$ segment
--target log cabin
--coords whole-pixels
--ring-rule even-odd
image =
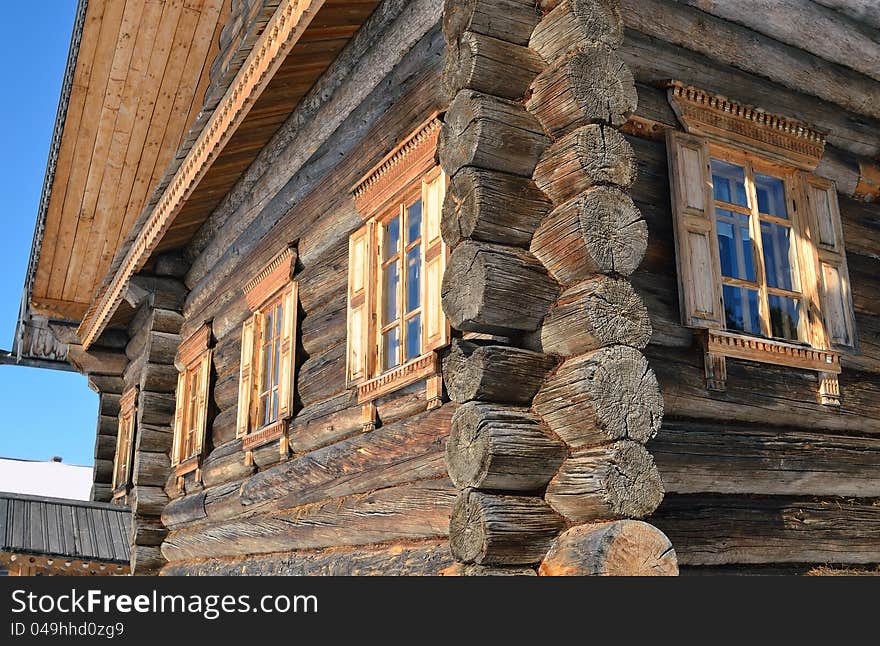
[[[880,117],[880,19],[868,0],[233,0],[80,0],[14,345],[5,362],[79,370],[100,395],[92,498],[131,507],[130,568],[133,574],[662,575],[712,573],[803,572],[817,566],[874,568],[880,561]]]

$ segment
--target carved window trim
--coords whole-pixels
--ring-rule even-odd
[[[134,444],[136,425],[136,412],[138,393],[138,387],[131,387],[124,392],[120,399],[120,410],[118,418],[118,424],[116,450],[114,458],[113,479],[112,484],[114,500],[125,498],[130,491],[132,474],[132,465],[134,457]]]
[[[241,439],[247,462],[252,464],[253,450],[280,439],[279,452],[286,457],[289,449],[289,427],[293,412],[294,379],[296,363],[296,338],[298,331],[298,283],[292,279],[297,257],[296,247],[288,245],[253,277],[244,287],[244,295],[252,314],[243,324],[240,373],[239,405],[236,436]],[[274,316],[280,309],[281,318],[277,349],[273,346],[273,351],[279,352],[278,363],[272,362],[277,388],[277,417],[266,423],[261,422],[258,409],[263,389],[263,340],[265,317],[271,312]]]
[[[352,235],[350,247],[347,383],[357,388],[358,402],[363,406],[363,424],[365,429],[374,428],[376,421],[375,400],[419,381],[426,380],[428,409],[441,404],[442,382],[438,350],[449,343],[449,327],[439,303],[439,286],[448,253],[439,231],[440,217],[448,180],[436,161],[436,148],[442,123],[437,112],[399,144],[354,186],[352,191],[356,207],[365,224]],[[421,263],[420,268],[421,354],[387,370],[381,370],[379,317],[382,277],[381,228],[384,222],[403,214],[408,204],[422,199]]]
[[[195,471],[196,480],[200,480],[200,470],[206,442],[209,393],[210,389],[213,351],[211,347],[211,325],[205,324],[180,345],[175,361],[175,365],[178,371],[178,384],[176,392],[176,405],[171,463],[178,478]]]
[[[812,174],[824,153],[825,133],[793,119],[776,115],[676,82],[668,83],[668,98],[687,135],[667,130],[676,238],[676,246],[683,324],[696,328],[704,352],[707,389],[719,391],[726,390],[726,358],[748,360],[817,372],[819,400],[823,405],[839,406],[840,349],[855,350],[857,344],[840,219],[834,183]],[[768,337],[766,311],[761,311],[762,335],[725,329],[723,307],[718,310],[721,285],[735,279],[722,279],[718,266],[718,246],[711,172],[704,169],[704,187],[686,179],[696,170],[698,157],[705,166],[711,158],[728,161],[746,168],[748,185],[750,168],[782,179],[785,186],[789,225],[796,240],[793,271],[800,279],[799,293],[801,332],[796,342]],[[691,240],[710,239],[711,253],[702,260],[712,266],[710,281],[716,285],[715,306],[705,297],[706,287],[691,286],[688,281],[702,282],[691,265]],[[835,296],[843,302],[838,315],[831,314],[842,332],[832,331],[825,305]],[[759,234],[751,237],[755,260],[764,266]],[[765,219],[751,203],[748,212],[753,228]],[[824,277],[829,268],[839,284],[830,287]],[[834,233],[831,241],[821,241],[820,230]],[[814,202],[819,193],[828,205],[821,209]],[[691,289],[704,295],[703,299],[690,293]]]

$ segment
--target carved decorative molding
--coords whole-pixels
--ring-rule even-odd
[[[821,403],[828,405],[840,405],[840,397],[838,377],[841,371],[840,355],[837,351],[816,349],[775,340],[752,337],[725,331],[709,330],[701,333],[705,355],[704,360],[706,384],[707,389],[722,392],[726,390],[726,359],[731,358],[819,372],[819,391]]]
[[[824,152],[826,133],[794,119],[769,113],[759,108],[743,104],[676,81],[670,81],[667,85],[669,101],[677,117],[687,132],[742,146],[764,155],[770,155],[780,161],[811,171],[816,168]]]
[[[358,402],[362,404],[372,401],[382,396],[419,380],[441,375],[441,367],[439,355],[432,351],[410,362],[391,370],[363,383],[358,386]]]
[[[288,246],[262,269],[244,287],[245,298],[252,311],[258,309],[281,289],[290,283],[297,256],[296,247]]]
[[[366,220],[374,215],[395,198],[397,193],[405,188],[436,165],[435,155],[442,123],[439,118],[439,113],[434,113],[429,119],[406,138],[361,179],[352,189],[358,213]]]
[[[200,359],[205,351],[209,349],[211,337],[211,326],[206,323],[188,338],[180,344],[175,360],[175,367],[180,371],[184,370]]]
[[[279,420],[258,430],[245,435],[242,439],[242,450],[248,452],[281,438],[286,436],[288,424],[287,420]]]
[[[96,297],[77,332],[87,350],[103,330],[122,298],[129,279],[141,269],[172,224],[178,212],[205,173],[230,139],[276,71],[324,3],[324,0],[282,0],[233,81],[145,223],[107,287]]]

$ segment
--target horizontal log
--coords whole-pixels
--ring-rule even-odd
[[[460,90],[471,90],[507,99],[518,100],[524,96],[533,80],[544,67],[540,58],[529,48],[473,32],[465,32],[458,41],[451,42],[447,48],[442,81],[445,93],[452,100]]]
[[[493,489],[511,491],[533,491],[543,488],[553,477],[566,455],[566,448],[560,441],[549,434],[538,417],[523,408],[477,402],[471,402],[459,408],[452,419],[451,431],[446,449],[446,462],[452,482],[459,488]]]
[[[612,444],[582,450],[566,460],[547,487],[545,499],[552,508],[568,519],[579,522],[633,518],[643,518],[655,511],[663,499],[664,489],[657,469],[651,456],[641,444],[624,440]]]
[[[133,520],[132,524],[131,543],[137,546],[148,546],[157,547],[161,544],[168,532],[168,531],[157,518],[146,518],[138,517]]]
[[[165,563],[165,561],[158,546],[137,545],[133,545],[131,549],[130,566],[130,570],[132,575],[140,576],[157,574]]]
[[[138,425],[152,425],[157,426],[170,425],[172,421],[175,409],[175,398],[174,394],[166,393],[160,393],[149,391],[141,391],[138,396],[137,409]]]
[[[814,0],[819,4],[831,9],[835,10],[855,21],[865,23],[877,29],[880,29],[880,16],[877,15],[875,6],[872,0]]]
[[[143,390],[169,394],[175,393],[177,382],[178,372],[173,364],[167,364],[147,363],[141,365],[140,370],[139,387]]]
[[[464,89],[457,95],[449,107],[440,136],[438,151],[441,166],[449,176],[453,176],[462,168],[469,166],[498,171],[531,178],[536,164],[550,142],[537,120],[521,104]]]
[[[553,375],[548,378],[534,399],[534,407],[554,433],[574,448],[585,447],[625,439],[643,443],[655,436],[660,427],[663,415],[663,400],[657,380],[646,359],[638,350],[624,346],[613,346],[566,360]]]
[[[615,129],[601,124],[590,124],[576,129],[550,146],[545,152],[535,169],[534,182],[557,205],[569,201],[593,186],[604,184],[611,184],[626,189],[635,181],[637,174],[636,158],[626,138]]]
[[[487,344],[482,342],[455,340],[443,363],[443,376],[448,396],[455,402],[481,401],[529,406],[548,373],[557,365],[556,360],[544,354],[512,347]]]
[[[206,558],[275,552],[298,549],[311,549],[348,545],[362,545],[403,540],[442,537],[447,535],[449,512],[456,493],[450,482],[443,479],[384,489],[370,493],[265,515],[223,523],[196,526],[171,532],[162,545],[162,553],[169,561],[198,558]]]
[[[166,506],[162,512],[161,519],[164,525],[171,529],[176,529],[195,522],[201,521],[207,518],[207,513],[205,509],[205,500],[207,492],[203,490],[171,500]]]
[[[137,451],[134,456],[132,482],[136,485],[143,485],[161,487],[165,485],[170,469],[170,462],[166,453],[158,453],[143,451]]]
[[[707,566],[750,564],[816,563],[821,564],[874,564],[880,562],[880,507],[876,498],[863,499],[783,497],[758,498],[754,497],[693,495],[679,496],[669,495],[652,518],[652,522],[669,537],[675,547],[680,565]]]
[[[861,497],[880,497],[880,442],[876,438],[848,436],[799,429],[736,425],[716,420],[694,421],[666,421],[657,436],[647,446],[654,457],[667,491],[675,493],[710,493],[764,495],[805,495]]]
[[[253,473],[255,466],[246,464],[244,453],[241,448],[241,440],[235,440],[217,448],[208,455],[203,462],[201,468],[202,481],[206,487],[212,487],[229,482],[242,480]]]
[[[113,467],[114,461],[111,457],[107,459],[95,459],[93,467],[94,481],[110,483],[113,478]]]
[[[497,495],[467,489],[459,495],[452,510],[449,533],[451,550],[456,559],[462,562],[483,565],[515,565],[537,563],[543,558],[553,541],[564,527],[564,521],[540,497]]]
[[[637,94],[632,74],[627,66],[616,53],[604,47],[592,47],[586,46],[567,53],[546,69],[533,82],[525,105],[547,132],[557,139],[576,129],[589,124],[600,123],[618,127],[624,124],[637,107]]]
[[[165,566],[162,571],[162,575],[177,576],[359,576],[384,575],[407,576],[431,576],[441,574],[453,564],[447,540],[439,541],[433,539],[419,542],[352,548],[333,548],[317,551],[295,551],[276,554],[189,561],[176,561]]]
[[[644,522],[631,520],[624,520],[605,523],[581,525],[569,529],[557,539],[540,565],[539,575],[546,576],[678,576],[678,566],[676,553],[670,540],[658,529]]]
[[[537,226],[553,206],[530,179],[507,174],[467,167],[458,172],[451,180],[444,203],[441,227],[444,240],[453,249],[460,243],[469,238],[481,241],[516,246],[528,247]]]
[[[562,293],[554,307],[549,311],[540,331],[540,349],[545,352],[565,356],[579,355],[609,345],[619,344],[641,349],[648,345],[652,335],[651,321],[644,303],[628,281],[603,275],[598,275],[574,285]]]
[[[628,195],[618,189],[609,187],[597,187],[555,209],[536,230],[530,249],[533,255],[542,262],[552,276],[563,285],[570,285],[598,273],[614,272],[625,276],[631,274],[640,264],[647,248],[647,226],[639,210]]]
[[[445,475],[443,453],[453,414],[457,406],[446,405],[437,409],[423,413],[311,452],[249,478],[241,485],[241,500],[244,505],[256,505],[273,501],[275,508],[290,508],[422,479]]]
[[[94,347],[87,351],[79,344],[69,344],[67,358],[80,373],[87,375],[104,375],[117,376],[122,375],[128,363],[128,359],[124,352],[101,350]]]
[[[533,31],[529,44],[546,62],[551,63],[570,50],[583,45],[602,45],[612,48],[619,46],[623,40],[623,26],[619,6],[619,0],[562,0],[558,2],[550,2],[553,6]]]
[[[521,248],[467,241],[456,247],[449,259],[441,287],[443,309],[452,326],[459,330],[502,335],[536,330],[558,295],[558,287],[541,265],[530,253]]]
[[[520,45],[527,45],[530,37],[540,17],[533,0],[446,0],[444,5],[443,20],[443,30],[447,43],[454,43],[468,30]]]
[[[813,95],[852,111],[876,119],[880,119],[880,82],[839,65],[832,64],[803,50],[791,47],[753,31],[681,4],[672,5],[658,0],[621,0],[625,25],[647,35],[678,45],[759,76],[796,91]]]
[[[135,450],[162,453],[166,453],[170,452],[173,442],[173,434],[170,427],[160,427],[144,425],[137,429],[135,440]]]
[[[362,427],[361,410],[356,404],[356,393],[350,389],[334,397],[303,409],[295,416],[289,433],[292,450],[297,453],[309,451],[337,442],[361,431]]]
[[[537,573],[533,567],[523,566],[488,566],[469,564],[456,563],[450,567],[445,569],[441,574],[444,576],[463,576],[468,577],[475,576],[479,577],[486,576],[496,577],[501,576],[537,576]]]
[[[141,517],[150,516],[159,517],[169,500],[162,487],[158,486],[138,485],[132,489],[130,505],[133,514]]]

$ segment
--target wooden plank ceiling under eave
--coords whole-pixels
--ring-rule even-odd
[[[228,12],[229,0],[89,0],[54,174],[30,302],[31,311],[54,319],[81,320],[123,239],[146,204],[199,111],[208,85],[210,65],[218,49],[219,35]]]

